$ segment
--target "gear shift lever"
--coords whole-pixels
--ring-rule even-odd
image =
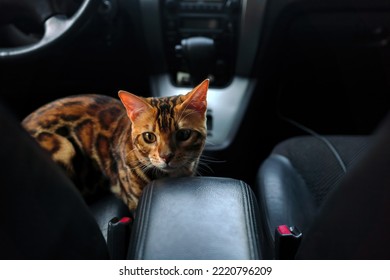
[[[191,80],[193,86],[197,85],[211,74],[215,65],[215,51],[214,40],[210,38],[204,37],[190,37],[181,41],[181,45],[176,46],[176,50],[180,52],[182,56],[188,64]]]

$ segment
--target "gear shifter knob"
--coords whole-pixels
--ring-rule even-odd
[[[188,66],[191,79],[193,86],[197,85],[211,74],[215,65],[215,51],[214,40],[210,38],[204,37],[190,37],[181,41],[181,47],[179,47],[181,54],[183,58],[186,62]]]

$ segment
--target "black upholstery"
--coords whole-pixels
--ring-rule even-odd
[[[105,259],[109,257],[104,238],[89,209],[72,183],[64,173],[50,158],[4,108],[0,106],[0,129],[2,133],[0,139],[0,187],[0,259]]]
[[[388,115],[372,138],[366,151],[349,171],[337,187],[331,191],[322,204],[316,217],[306,232],[296,256],[297,259],[367,259],[371,260],[382,259],[390,260],[390,242],[387,234],[390,230],[390,144],[390,115]]]
[[[132,235],[130,243],[129,258],[136,259],[259,259],[259,234],[256,213],[258,212],[257,205],[254,195],[249,187],[241,181],[227,178],[201,177],[192,177],[190,178],[164,179],[153,182],[145,188],[134,222]]]
[[[263,163],[258,173],[257,193],[261,210],[260,214],[266,240],[266,244],[262,246],[264,250],[264,257],[269,259],[274,257],[275,230],[277,226],[285,224],[289,226],[297,226],[304,234],[315,219],[318,210],[330,192],[339,185],[346,173],[358,160],[367,148],[371,137],[365,136],[328,136],[325,141],[320,138],[312,136],[303,136],[289,139],[276,146],[270,155]],[[336,150],[334,154],[328,143]]]

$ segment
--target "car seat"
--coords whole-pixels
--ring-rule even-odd
[[[0,246],[0,259],[109,259],[108,251],[102,234],[92,214],[75,187],[59,166],[53,164],[48,154],[41,152],[43,151],[6,109],[0,105],[0,130],[2,130],[0,156]]]
[[[297,136],[279,143],[261,165],[257,175],[256,192],[260,207],[260,216],[265,242],[262,246],[264,259],[288,258],[295,259],[390,259],[390,245],[386,233],[390,228],[390,117],[389,115],[372,135],[348,136]]]

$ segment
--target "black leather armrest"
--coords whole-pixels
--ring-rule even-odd
[[[133,226],[128,258],[135,259],[260,259],[258,224],[255,216],[258,212],[255,197],[248,185],[241,181],[227,178],[205,177],[187,177],[185,178],[173,178],[154,181],[145,188],[137,210]]]

